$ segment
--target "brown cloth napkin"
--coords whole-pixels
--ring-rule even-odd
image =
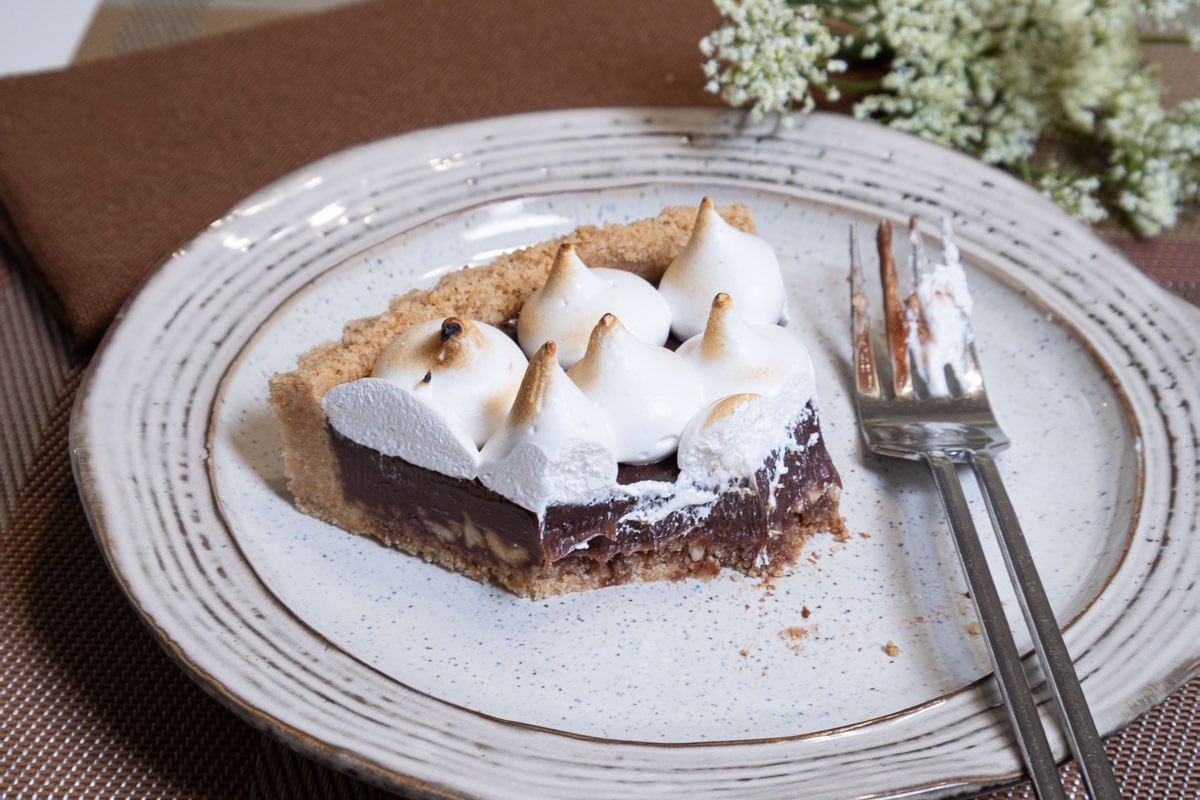
[[[15,256],[43,280],[71,329],[84,344],[96,341],[128,294],[174,250],[252,191],[309,162],[352,145],[410,130],[481,117],[552,108],[616,105],[696,105],[716,102],[703,91],[698,40],[719,24],[714,6],[705,0],[436,0],[376,0],[265,27],[51,73],[0,81],[0,236]]]

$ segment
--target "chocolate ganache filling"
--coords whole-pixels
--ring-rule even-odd
[[[550,565],[569,556],[607,561],[619,555],[652,550],[692,533],[703,538],[688,542],[702,546],[715,542],[740,548],[764,548],[769,537],[787,524],[821,518],[831,500],[825,491],[841,481],[821,438],[817,412],[810,401],[793,428],[793,436],[765,460],[754,475],[727,486],[714,495],[693,504],[670,503],[678,485],[679,470],[673,457],[645,465],[623,465],[619,467],[617,491],[588,504],[549,505],[542,516],[519,506],[478,481],[448,476],[359,444],[328,427],[346,498],[357,504],[383,524],[430,529],[482,524],[514,548],[524,562]]]

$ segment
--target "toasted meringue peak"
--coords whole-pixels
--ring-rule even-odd
[[[677,456],[681,481],[689,481],[702,488],[711,489],[750,478],[775,451],[796,446],[793,429],[806,411],[810,385],[802,376],[794,376],[775,394],[766,396],[744,393],[724,397],[712,403],[692,418],[681,436]]]
[[[685,341],[677,350],[678,355],[694,365],[704,384],[706,403],[728,395],[750,392],[764,395],[777,393],[792,376],[804,375],[815,388],[811,358],[803,344],[786,329],[774,324],[748,324],[740,312],[740,296],[736,302],[728,293],[720,293],[714,298],[704,333]]]
[[[579,384],[578,377],[590,372],[594,367],[601,352],[611,338],[618,330],[625,331],[619,320],[613,313],[604,313],[590,331],[584,358],[590,357],[587,362],[577,368],[568,368],[568,374]]]
[[[508,416],[507,424],[511,426],[528,423],[538,415],[546,401],[549,390],[549,383],[557,373],[563,373],[557,362],[557,344],[553,341],[548,341],[542,345],[532,357],[526,369],[513,404]]]
[[[556,344],[552,340],[541,347],[529,363],[512,408],[505,423],[484,445],[479,478],[485,485],[539,515],[551,501],[559,504],[587,500],[603,495],[616,484],[617,462],[613,449],[613,438],[607,419],[568,377],[556,361]]]
[[[443,320],[439,331],[438,340],[441,346],[436,359],[441,367],[457,367],[469,361],[472,352],[486,345],[483,335],[473,321],[464,318],[450,317]]]
[[[569,292],[576,288],[581,281],[587,281],[589,276],[588,267],[580,258],[573,244],[569,242],[565,242],[559,247],[543,290],[556,294],[561,294]]]
[[[753,324],[776,324],[785,314],[786,292],[778,260],[771,246],[759,237],[736,229],[721,218],[708,196],[701,203],[691,235],[683,250],[668,267],[658,287],[671,311],[671,329],[680,340],[692,337],[704,329],[714,294],[737,290],[741,312]]]
[[[613,313],[621,317],[631,333],[652,344],[664,344],[670,332],[670,312],[664,299],[648,282],[636,275],[620,270],[585,266],[571,243],[564,243],[559,249],[545,285],[533,293],[525,304],[518,319],[517,332],[522,349],[530,356],[546,341],[553,340],[558,344],[558,361],[567,368],[583,357],[594,320],[604,313]]]
[[[527,362],[523,353],[503,332],[489,325],[459,317],[451,317],[441,321],[433,320],[410,327],[385,348],[376,361],[372,376],[393,383],[439,413],[458,421],[469,433],[476,446],[481,446],[504,421],[518,388]]]
[[[401,334],[380,356],[376,364],[376,371],[385,363],[390,367],[398,366],[403,361],[424,364],[427,372],[459,368],[470,362],[474,353],[486,345],[484,336],[477,325],[469,319],[452,316],[435,325],[432,321],[421,326],[422,335],[416,339],[412,328]],[[428,335],[430,327],[436,330],[436,335]],[[403,339],[404,345],[398,344]]]
[[[732,323],[734,329],[732,338],[736,339],[738,318],[730,321],[732,301],[731,295],[721,291],[714,297],[700,343],[701,350],[705,358],[719,358],[730,345],[731,333],[728,329]]]
[[[659,460],[675,450],[681,431],[703,402],[703,387],[692,365],[667,349],[649,344],[627,331],[614,314],[605,314],[592,332],[585,356],[568,370],[568,375],[607,418],[613,434],[617,460],[623,463],[640,464]]]

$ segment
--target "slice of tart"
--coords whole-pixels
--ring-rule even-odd
[[[797,560],[805,541],[820,530],[845,535],[838,507],[840,480],[821,437],[812,365],[805,347],[781,324],[786,301],[778,262],[743,205],[717,211],[706,197],[699,210],[669,207],[656,218],[598,228],[585,226],[564,237],[502,256],[487,266],[450,273],[432,288],[395,297],[384,314],[348,324],[340,341],[319,346],[301,356],[296,370],[272,377],[270,401],[282,425],[284,464],[291,492],[304,512],[481,581],[492,581],[520,595],[537,597],[634,581],[714,576],[725,566],[751,575],[782,576]]]

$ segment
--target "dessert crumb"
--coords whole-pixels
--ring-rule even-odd
[[[791,626],[779,631],[779,637],[787,643],[787,648],[795,653],[799,653],[803,652],[803,647],[798,641],[805,638],[810,633],[807,628],[799,626]]]
[[[889,657],[895,657],[899,655],[901,651],[899,647],[892,641],[888,641],[883,649]]]
[[[966,627],[967,632],[971,635],[977,636],[981,634],[981,629],[980,625],[978,621],[972,620]]]

